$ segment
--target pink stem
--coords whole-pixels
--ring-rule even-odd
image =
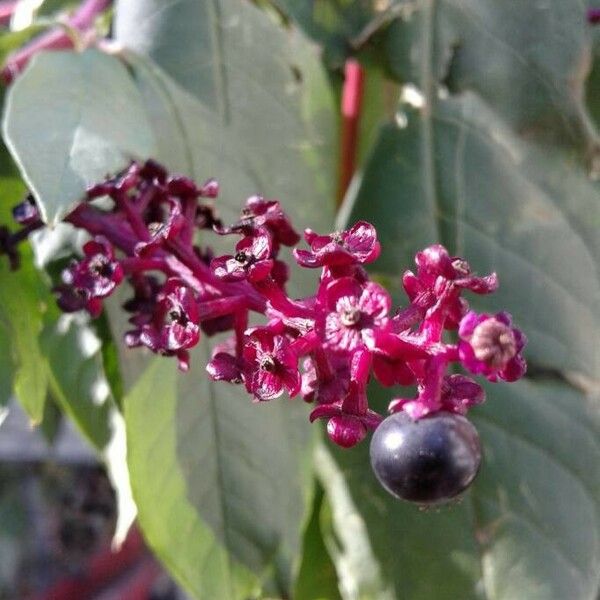
[[[0,25],[7,25],[9,24],[17,4],[18,4],[18,0],[6,0],[0,3]]]
[[[236,350],[236,355],[239,359],[242,356],[245,336],[245,332],[248,327],[248,310],[243,309],[236,312],[235,317],[234,326],[235,330]]]
[[[73,41],[63,27],[56,27],[36,37],[20,49],[10,54],[1,72],[0,76],[6,84],[10,84],[23,70],[33,55],[42,50],[60,50],[73,48]],[[86,0],[67,21],[68,26],[82,32],[86,32],[93,26],[95,19],[99,15],[111,5],[112,0]]]
[[[198,307],[201,321],[209,320],[231,314],[243,310],[247,307],[247,299],[243,296],[233,297],[229,297],[216,299],[215,300],[203,301],[198,304]]]
[[[309,353],[313,351],[320,343],[320,342],[315,331],[313,330],[296,339],[290,346],[297,356],[301,356]]]
[[[149,270],[160,271],[169,274],[172,272],[169,268],[164,260],[156,258],[147,258],[127,257],[120,260],[120,263],[127,275],[131,275],[145,271],[151,271]]]
[[[88,204],[81,204],[63,219],[79,228],[85,229],[93,235],[102,235],[118,247],[126,254],[133,255],[138,240],[131,230],[130,226],[125,226],[119,217],[100,210]]]
[[[318,346],[315,349],[313,353],[313,358],[317,375],[320,380],[327,382],[334,378],[334,372],[326,353],[323,348]]]
[[[270,305],[276,310],[283,312],[289,317],[312,318],[312,312],[307,307],[295,302],[290,299],[276,282],[269,276],[268,278],[262,281],[254,283],[255,288],[261,292],[267,299]]]
[[[124,212],[130,225],[135,233],[141,240],[145,242],[151,240],[151,235],[139,212],[135,210],[126,194],[115,194],[115,200],[118,205]]]

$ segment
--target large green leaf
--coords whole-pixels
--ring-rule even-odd
[[[261,587],[261,583],[273,579],[282,594],[289,589],[292,567],[297,560],[299,545],[298,525],[304,518],[310,474],[309,455],[305,451],[310,433],[303,405],[285,400],[257,405],[239,393],[235,387],[211,382],[202,372],[208,353],[205,347],[194,351],[192,373],[180,375],[173,361],[156,357],[124,401],[128,440],[128,458],[134,494],[139,510],[139,521],[151,546],[187,589],[198,598],[244,598]]]
[[[317,483],[313,503],[313,510],[304,532],[302,551],[302,560],[294,588],[293,599],[298,600],[340,600],[337,575],[325,543],[321,522],[324,514],[328,509],[324,496],[324,492],[321,485]]]
[[[582,372],[595,379],[600,369],[600,349],[590,332],[600,332],[598,261],[600,255],[598,186],[589,175],[599,143],[584,106],[584,87],[592,45],[585,23],[585,11],[579,2],[552,2],[546,7],[516,3],[500,6],[495,2],[439,3],[427,0],[408,22],[399,21],[387,31],[389,55],[398,74],[415,84],[403,90],[402,98],[416,109],[401,104],[396,122],[383,129],[360,187],[348,201],[345,213],[350,219],[368,218],[379,228],[385,252],[377,268],[392,276],[409,263],[418,248],[439,241],[471,260],[480,271],[498,270],[502,283],[500,292],[484,304],[490,308],[504,307],[513,312],[529,336],[529,357],[537,366]],[[487,43],[495,52],[484,52]]]
[[[201,65],[210,65],[182,76],[177,70],[168,70],[166,74],[151,63],[131,57],[134,75],[143,95],[159,144],[157,157],[172,168],[188,173],[199,180],[216,176],[222,188],[220,207],[226,206],[226,218],[232,218],[247,196],[257,193],[278,198],[297,221],[298,226],[322,227],[331,222],[335,196],[335,150],[333,98],[315,50],[297,32],[280,29],[268,16],[249,4],[229,0],[207,3],[186,0],[157,11],[153,0],[120,3],[116,15],[116,37],[126,48],[149,54],[165,69],[169,69],[167,49],[154,45],[160,39],[171,40],[170,52],[180,53],[181,44],[206,46]],[[197,27],[189,38],[180,38],[178,26],[187,16]],[[216,17],[203,22],[199,15],[204,4],[214,7]],[[142,44],[136,30],[151,26],[152,37]],[[199,98],[187,92],[178,83],[204,90]]]
[[[400,271],[411,263],[417,249],[438,241],[447,245],[451,251],[466,257],[479,272],[498,271],[501,283],[499,292],[490,297],[472,299],[477,308],[510,310],[529,337],[528,358],[537,366],[582,372],[594,378],[600,370],[600,348],[596,342],[600,326],[600,285],[598,274],[600,209],[597,187],[574,157],[569,157],[550,147],[538,147],[516,137],[488,107],[474,95],[465,95],[438,103],[433,118],[407,110],[407,127],[391,125],[384,128],[374,152],[366,167],[361,186],[355,198],[351,199],[351,220],[365,218],[376,225],[385,250],[375,269],[399,280]]]
[[[48,371],[53,395],[65,413],[70,416],[83,434],[97,449],[102,450],[108,443],[111,435],[109,416],[112,404],[109,387],[103,372],[99,340],[85,323],[78,322],[74,317],[65,315],[59,319],[55,318],[46,327],[42,334],[42,348],[48,363]]]
[[[554,144],[567,144],[591,152],[597,145],[597,139],[584,108],[584,83],[590,67],[591,49],[591,29],[586,21],[585,5],[579,0],[550,0],[543,4],[510,0],[500,3],[493,0],[423,0],[410,18],[396,19],[386,31],[384,45],[389,68],[394,76],[403,81],[415,84],[430,102],[434,103],[439,90],[454,93],[469,91],[477,93],[508,123],[524,137],[552,140]]]
[[[10,88],[4,113],[4,138],[27,183],[37,198],[45,221],[53,225],[83,196],[87,186],[109,173],[122,169],[133,157],[145,158],[153,154],[154,142],[139,92],[129,77],[126,69],[118,59],[94,50],[89,50],[82,53],[54,52],[36,56],[24,72]]]
[[[296,32],[284,30],[250,4],[228,1],[205,4],[188,0],[167,6],[152,1],[120,2],[116,12],[116,36],[126,49],[138,52],[125,54],[144,100],[159,142],[157,158],[171,167],[201,180],[216,176],[222,187],[218,205],[225,220],[235,218],[246,196],[256,193],[279,198],[300,227],[330,228],[334,201],[333,99],[315,50]],[[310,431],[303,408],[280,402],[267,407],[252,405],[243,389],[208,383],[204,370],[206,350],[194,355],[190,374],[175,376],[172,365],[153,364],[125,402],[132,481],[142,527],[152,547],[188,589],[200,597],[238,597],[266,583],[273,593],[288,593],[298,560],[301,531],[308,507],[310,479],[306,474]],[[146,458],[151,444],[153,456],[165,456],[165,467],[177,481],[171,486],[159,485],[148,475]],[[169,371],[169,391],[149,398],[138,398],[136,391],[156,377],[157,369]],[[123,360],[125,377],[131,383],[140,369]],[[200,61],[175,59],[183,44]],[[112,328],[122,330],[112,315]],[[182,538],[182,527],[191,533]]]
[[[31,261],[31,253],[25,253],[22,268],[16,272],[9,271],[6,257],[0,256],[0,336],[1,354],[5,361],[10,355],[13,370],[13,381],[14,393],[31,419],[36,423],[42,420],[48,384],[43,355],[39,343],[39,338],[43,325],[44,313],[47,308],[47,292]],[[7,390],[11,379],[11,368],[2,373],[3,389]]]
[[[318,462],[322,480],[333,506],[333,529],[339,542],[334,554],[346,598],[460,599],[551,600],[596,598],[600,577],[600,445],[598,435],[600,423],[597,408],[564,384],[523,382],[511,386],[488,386],[489,403],[472,412],[484,444],[484,464],[473,488],[459,504],[425,513],[412,505],[395,500],[380,488],[370,470],[367,444],[351,452],[319,449]],[[383,405],[387,395],[374,390],[372,395]]]
[[[396,75],[412,84],[404,87],[395,122],[384,127],[359,184],[348,198],[341,220],[368,219],[377,226],[384,251],[374,268],[392,287],[400,300],[400,276],[419,248],[438,241],[468,260],[481,273],[497,269],[502,284],[498,293],[489,297],[468,299],[480,310],[510,310],[529,338],[527,353],[532,373],[540,370],[583,375],[591,393],[600,365],[600,349],[595,341],[600,333],[598,262],[600,257],[598,186],[588,174],[597,139],[583,106],[583,90],[590,47],[580,2],[552,2],[543,7],[535,3],[437,2],[426,0],[408,22],[397,21],[388,31],[388,49]],[[365,599],[388,593],[399,598],[592,599],[599,593],[600,514],[598,397],[585,396],[562,383],[535,381],[488,387],[488,404],[472,412],[485,444],[485,460],[477,483],[461,504],[435,512],[421,513],[384,495],[369,472],[367,448],[351,453],[336,452],[323,460],[333,512],[332,530],[343,541],[337,555],[338,565],[368,554],[380,572],[370,577],[355,569],[346,588],[364,590]],[[343,536],[344,518],[334,510],[340,496],[347,504],[346,512],[362,524],[361,544]],[[392,394],[372,393],[382,410]]]

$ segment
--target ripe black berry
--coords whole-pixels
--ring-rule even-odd
[[[481,460],[481,448],[478,434],[474,426],[462,416],[442,411],[414,422],[406,413],[399,412],[386,418],[374,432],[370,446],[371,465],[376,476],[385,489],[398,498],[424,504],[434,504],[443,503],[455,497],[469,486],[477,474]]]

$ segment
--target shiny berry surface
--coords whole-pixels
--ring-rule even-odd
[[[446,412],[440,412],[416,421],[412,420],[406,413],[400,412],[387,417],[374,432],[370,447],[371,464],[376,477],[387,491],[398,498],[422,504],[441,504],[457,496],[471,484],[477,474],[482,456],[479,436],[474,426],[463,416]]]

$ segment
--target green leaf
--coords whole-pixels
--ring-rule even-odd
[[[10,348],[11,342],[9,329],[4,324],[0,322],[0,405],[0,409],[6,406],[11,399],[13,390],[14,370],[13,359]]]
[[[42,346],[47,362],[51,388],[54,396],[64,412],[71,417],[82,433],[97,449],[102,450],[107,444],[111,435],[109,417],[112,401],[108,384],[104,375],[99,340],[90,328],[70,315],[65,315],[47,324],[42,335]]]
[[[346,57],[364,45],[372,35],[371,31],[376,31],[396,16],[398,11],[402,12],[402,5],[411,3],[393,0],[380,9],[376,3],[363,0],[356,0],[349,2],[342,2],[334,0],[272,0],[278,9],[291,18],[313,39],[323,45],[327,62],[334,67],[341,67]],[[406,9],[411,13],[411,6]]]
[[[119,3],[116,13],[116,38],[126,47],[153,58],[177,80],[178,85],[151,62],[129,57],[136,81],[143,95],[159,144],[157,157],[171,168],[186,173],[201,181],[215,176],[222,186],[220,206],[225,220],[235,218],[245,198],[255,193],[278,198],[295,219],[298,227],[307,226],[322,228],[331,222],[335,203],[336,141],[333,97],[323,68],[314,49],[297,32],[280,29],[263,13],[248,3],[224,0],[204,4],[191,0],[176,3],[159,11],[160,18],[155,18],[157,3],[151,0]],[[183,75],[169,68],[169,56],[180,53],[181,44],[192,47],[201,44],[203,57],[194,70]],[[201,21],[198,13],[214,9],[216,17]],[[203,91],[198,97],[188,94],[182,85]],[[190,34],[186,16],[197,26]],[[149,38],[137,34],[147,29]],[[181,37],[186,30],[189,37]]]
[[[456,94],[472,91],[490,105],[502,120],[528,138],[547,140],[555,144],[573,146],[584,152],[591,152],[598,144],[597,136],[585,110],[583,88],[590,66],[592,29],[586,21],[586,8],[580,0],[550,0],[543,5],[533,2],[481,0],[451,1],[423,0],[412,14],[395,20],[385,33],[382,43],[390,71],[398,80],[414,84],[431,104],[438,92]]]
[[[383,128],[358,185],[349,195],[340,222],[368,219],[377,226],[384,253],[374,266],[378,279],[394,281],[393,292],[400,301],[400,277],[418,249],[439,241],[454,254],[465,257],[479,273],[497,270],[501,284],[498,294],[468,299],[480,311],[509,310],[529,338],[527,354],[532,373],[549,370],[571,376],[574,371],[593,389],[600,365],[600,349],[595,342],[600,332],[598,267],[600,256],[598,186],[589,175],[597,137],[582,102],[590,42],[579,2],[552,2],[543,9],[539,4],[424,2],[408,21],[395,23],[388,31],[388,52],[397,77],[405,81],[396,120]],[[557,382],[526,381],[515,385],[488,386],[488,404],[471,412],[485,445],[486,458],[476,484],[460,505],[426,513],[388,498],[369,473],[367,448],[323,459],[323,482],[332,504],[333,532],[342,540],[337,555],[338,573],[347,575],[346,589],[363,590],[366,598],[389,594],[403,598],[580,599],[596,598],[599,589],[600,501],[598,462],[600,425],[597,415],[598,401]],[[361,556],[369,556],[378,569],[372,577],[343,565],[359,564]],[[347,514],[359,521],[359,544],[342,532]],[[371,394],[382,411],[395,393]],[[347,503],[345,513],[335,511],[340,498]]]
[[[52,394],[48,393],[44,406],[44,412],[42,420],[40,424],[40,430],[46,441],[50,447],[56,439],[59,432],[62,421],[63,414],[58,404],[52,396]]]
[[[297,600],[340,600],[340,596],[336,572],[323,538],[323,532],[321,522],[323,513],[327,508],[323,490],[321,485],[317,483],[314,496],[312,513],[304,532],[302,552],[302,561],[295,584],[293,598]]]
[[[296,32],[281,29],[266,15],[249,4],[225,0],[204,5],[190,0],[167,6],[148,0],[117,3],[115,35],[129,52],[124,54],[143,97],[159,144],[156,157],[173,169],[189,174],[199,181],[216,176],[221,186],[220,212],[226,222],[236,218],[245,198],[256,193],[280,199],[299,227],[330,228],[332,220],[335,189],[334,103],[327,79],[314,48]],[[169,391],[134,403],[128,395],[125,402],[131,477],[142,526],[151,545],[176,576],[196,596],[237,598],[262,587],[277,595],[290,593],[311,479],[301,475],[308,460],[310,427],[301,408],[279,403],[255,406],[242,389],[207,382],[203,369],[207,356],[205,350],[193,357],[191,374],[178,376]],[[146,471],[150,443],[153,455],[164,456],[176,484],[158,487]],[[122,359],[125,380],[131,382],[140,371],[134,360]],[[113,313],[110,325],[116,333],[123,329]],[[281,431],[298,429],[296,442]],[[190,60],[180,55],[182,45],[189,49]],[[211,476],[203,478],[201,468],[208,464]],[[149,370],[175,368],[160,363]],[[139,385],[152,375],[145,373]],[[249,513],[255,520],[249,527]]]
[[[499,292],[489,297],[470,297],[474,307],[486,310],[509,310],[530,339],[526,355],[536,366],[580,372],[594,379],[600,370],[600,349],[592,332],[600,332],[600,315],[596,309],[600,300],[600,282],[598,278],[600,207],[597,201],[597,187],[574,157],[568,157],[550,146],[538,147],[518,138],[476,96],[468,95],[438,103],[432,118],[407,111],[407,126],[388,125],[384,130],[366,168],[359,191],[346,207],[351,221],[364,218],[376,224],[384,252],[374,268],[398,280],[403,267],[411,264],[415,251],[440,240],[452,253],[466,257],[479,273],[497,270],[501,283]]]
[[[514,599],[551,600],[595,598],[599,588],[598,562],[600,558],[600,422],[596,407],[564,384],[522,382],[512,385],[487,386],[489,401],[471,413],[484,443],[484,462],[474,486],[460,503],[423,513],[415,506],[395,500],[378,485],[370,469],[367,444],[352,452],[320,449],[318,462],[323,484],[333,505],[333,530],[337,534],[339,547],[336,558],[342,589],[355,590],[344,597],[427,599]],[[378,573],[361,567],[372,559],[380,569]],[[374,390],[375,398],[382,402],[390,399]]]
[[[23,257],[23,265],[18,272],[10,272],[5,257],[0,257],[0,291],[0,343],[3,347],[1,353],[5,356],[10,353],[14,367],[14,391],[17,398],[33,422],[38,424],[43,416],[48,384],[43,355],[39,345],[39,338],[43,325],[43,316],[46,309],[46,292],[38,274],[31,263],[31,257]]]
[[[153,155],[154,141],[139,93],[131,81],[124,66],[118,59],[93,49],[82,53],[58,52],[37,55],[25,71],[10,88],[4,113],[4,138],[28,185],[36,196],[45,221],[54,225],[78,201],[83,197],[86,187],[102,178],[107,174],[121,169],[133,158],[145,158]]]
[[[132,486],[139,511],[139,520],[149,544],[191,594],[198,598],[244,598],[259,591],[263,581],[273,577],[282,594],[289,589],[293,566],[299,549],[298,524],[303,521],[310,478],[309,460],[305,450],[310,434],[304,405],[283,401],[255,404],[236,387],[209,382],[203,371],[208,352],[205,346],[192,353],[192,371],[184,376],[178,373],[174,362],[159,357],[154,359],[124,401],[128,441],[128,460]]]
[[[492,297],[474,301],[477,308],[510,310],[529,337],[528,358],[538,367],[577,371],[595,379],[600,369],[600,349],[589,332],[600,332],[598,263],[600,256],[598,185],[587,172],[598,167],[586,163],[597,153],[598,137],[584,108],[584,86],[591,44],[581,4],[572,0],[552,3],[547,10],[533,3],[519,10],[489,2],[461,4],[425,2],[409,21],[397,21],[388,31],[388,51],[397,75],[413,83],[404,88],[396,122],[385,127],[365,169],[361,185],[352,192],[345,207],[345,218],[371,220],[378,228],[385,252],[375,269],[395,278],[419,248],[441,241],[454,253],[463,255],[481,272],[497,270],[501,280],[500,291]],[[488,44],[495,52],[483,51]]]

